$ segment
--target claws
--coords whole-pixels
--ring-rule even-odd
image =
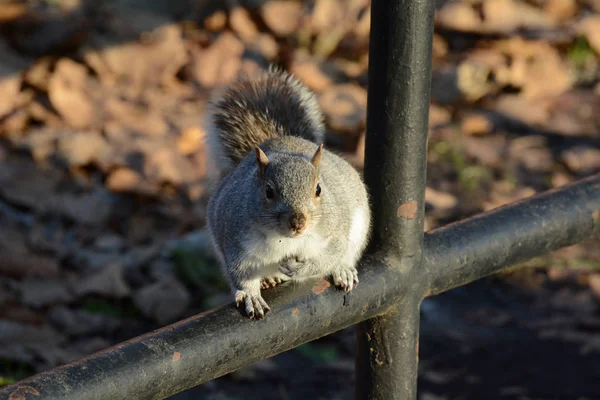
[[[259,320],[264,318],[266,314],[270,313],[270,308],[263,298],[259,295],[249,295],[242,291],[238,290],[235,297],[236,301],[236,304],[238,308],[243,305],[247,316],[250,319],[255,319]]]
[[[280,284],[284,282],[282,278],[276,277],[269,277],[262,280],[261,281],[261,289],[266,289],[273,288]]]
[[[356,268],[352,267],[342,267],[332,273],[333,282],[336,286],[346,292],[350,292],[353,288],[357,286],[359,282],[358,275]]]

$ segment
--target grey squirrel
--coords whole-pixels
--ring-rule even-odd
[[[359,282],[356,264],[365,249],[370,227],[371,215],[366,188],[358,172],[347,161],[323,148],[324,130],[323,116],[314,94],[294,76],[282,70],[271,67],[257,78],[240,78],[224,90],[217,99],[209,101],[208,142],[226,173],[210,199],[207,211],[208,229],[216,255],[228,278],[238,307],[242,306],[250,319],[261,319],[271,310],[261,295],[261,290],[289,280],[301,280],[313,277],[331,277],[336,286],[346,291],[352,290]]]

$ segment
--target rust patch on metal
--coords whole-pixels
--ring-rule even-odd
[[[292,315],[297,315],[299,311],[299,308],[297,307],[292,310]]]
[[[9,400],[26,400],[27,396],[28,393],[33,395],[35,396],[39,396],[40,394],[36,389],[30,386],[20,386],[9,396]]]
[[[331,285],[330,282],[323,278],[312,288],[312,292],[315,294],[319,295],[321,294]]]
[[[595,223],[596,222],[600,222],[600,210],[597,210],[593,212],[592,217]]]
[[[180,352],[176,352],[173,354],[172,361],[174,361],[175,362],[180,360],[181,358],[181,354]]]
[[[417,338],[416,347],[415,351],[416,349],[416,358],[418,361],[419,357],[419,343],[420,341],[418,336]]]
[[[418,208],[418,204],[417,201],[413,201],[408,203],[403,204],[398,208],[397,212],[397,216],[403,218],[409,219],[409,220],[414,218],[416,214]]]

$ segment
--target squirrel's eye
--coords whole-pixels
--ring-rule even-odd
[[[321,189],[320,184],[317,184],[316,191],[315,193],[316,197],[319,197],[321,193]]]
[[[271,186],[267,185],[265,190],[265,194],[267,199],[273,199],[275,195],[273,188]]]

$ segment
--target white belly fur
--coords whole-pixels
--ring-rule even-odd
[[[365,243],[368,226],[366,211],[361,208],[356,208],[352,217],[352,221],[349,233],[348,242],[347,260],[349,264],[354,265],[358,261],[358,257]]]
[[[265,240],[258,235],[249,235],[248,239],[243,242],[243,246],[248,260],[257,267],[261,268],[278,270],[278,265],[281,260],[291,256],[302,255],[306,258],[318,257],[327,245],[329,240],[315,234],[308,234],[302,237],[296,238],[290,238],[274,234],[267,236]]]

